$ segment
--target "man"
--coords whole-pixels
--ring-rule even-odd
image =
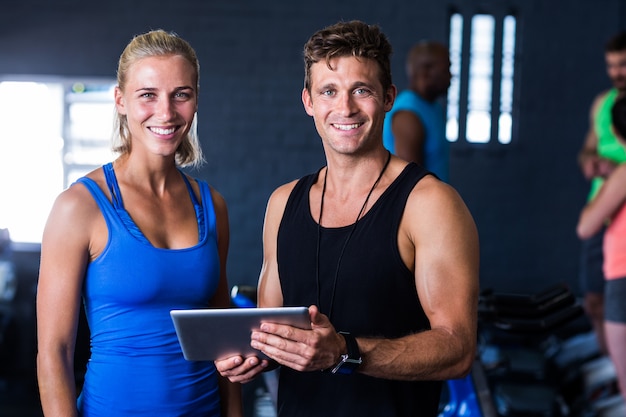
[[[305,45],[305,86],[301,95],[306,112],[313,117],[328,163],[318,172],[278,188],[269,199],[263,232],[264,258],[258,286],[259,307],[310,305],[311,331],[266,322],[252,334],[251,345],[280,365],[278,416],[437,416],[442,380],[466,376],[475,357],[478,285],[478,236],[472,217],[457,192],[422,168],[391,155],[382,145],[383,115],[391,109],[396,93],[389,66],[390,45],[378,27],[355,21],[333,25],[315,33]],[[219,372],[234,382],[246,382],[273,365],[256,357],[232,357],[216,362]]]
[[[451,81],[449,52],[446,46],[436,42],[424,41],[415,45],[407,55],[406,70],[409,87],[399,94],[392,109],[386,116],[383,134],[384,146],[393,153],[406,161],[418,163],[437,175],[441,180],[448,181],[449,171],[449,145],[445,137],[445,118],[443,109],[437,99],[446,94]]]
[[[581,170],[585,178],[591,181],[591,187],[587,201],[592,201],[605,179],[612,172],[616,165],[626,161],[626,150],[620,143],[611,127],[612,123],[611,110],[617,96],[626,92],[626,31],[617,34],[610,39],[605,46],[605,58],[607,73],[613,85],[611,89],[601,92],[593,101],[590,112],[590,126],[578,159]],[[598,343],[602,352],[607,353],[604,331],[604,275],[602,269],[603,257],[602,253],[603,229],[600,232],[589,238],[582,240],[582,252],[580,268],[582,290],[584,294],[584,306],[597,337]]]

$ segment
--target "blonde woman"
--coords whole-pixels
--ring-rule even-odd
[[[38,331],[38,378],[45,417],[106,416],[242,416],[240,387],[222,379],[211,362],[190,362],[183,358],[169,314],[175,308],[225,307],[229,305],[226,265],[229,237],[227,209],[224,198],[205,182],[188,177],[179,167],[198,164],[202,159],[194,127],[198,103],[199,65],[195,52],[188,43],[173,33],[157,30],[134,37],[120,56],[115,101],[117,125],[114,149],[120,153],[119,158],[89,173],[66,190],[57,198],[44,231],[37,301]],[[91,334],[91,354],[78,402],[73,369],[74,349],[82,298]]]

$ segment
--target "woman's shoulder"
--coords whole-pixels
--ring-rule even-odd
[[[85,183],[77,181],[58,195],[53,206],[53,214],[64,215],[70,218],[84,218],[84,216],[99,210],[96,202],[91,192]]]

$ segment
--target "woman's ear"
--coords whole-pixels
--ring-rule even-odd
[[[122,90],[117,86],[116,85],[114,92],[114,99],[116,108],[118,113],[121,114],[125,115],[126,113],[124,96]]]

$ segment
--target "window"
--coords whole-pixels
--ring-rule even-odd
[[[468,28],[464,28],[464,16],[455,12],[450,19],[450,38],[449,42],[452,78],[448,94],[448,100],[446,134],[448,141],[455,142],[461,138],[470,143],[484,144],[494,142],[501,144],[510,144],[512,139],[516,27],[516,18],[512,15],[497,16],[486,14],[474,14],[469,20],[470,24]]]
[[[8,228],[13,242],[40,242],[45,223],[56,196],[76,179],[113,158],[110,148],[110,138],[114,114],[113,97],[114,80],[79,81],[63,79],[0,80],[0,121],[4,127],[0,139],[0,228]]]

